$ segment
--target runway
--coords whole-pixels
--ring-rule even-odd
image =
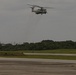
[[[28,58],[0,58],[0,61],[24,61],[37,62],[47,62],[51,63],[52,62],[65,63],[76,63],[76,60],[65,60],[53,59],[40,59]]]
[[[76,75],[76,60],[58,60],[56,59],[57,60],[53,59],[55,60],[51,59],[33,59],[19,58],[0,58],[0,75]]]
[[[76,56],[76,54],[65,54],[53,53],[22,53],[25,55],[55,55],[66,56]]]

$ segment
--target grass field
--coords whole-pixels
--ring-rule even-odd
[[[52,55],[46,55],[48,56],[44,55],[21,55],[19,56],[2,56],[0,57],[12,58],[33,58],[46,59],[57,59],[70,60],[76,60],[76,56],[64,56]]]
[[[76,54],[76,49],[57,49],[55,50],[29,50],[23,51],[21,52],[30,53],[59,53],[72,54]]]
[[[29,51],[31,50],[23,51],[25,50],[19,51],[0,51],[0,57],[11,57],[24,58],[37,58],[50,59],[61,59],[72,60],[76,60],[76,56],[67,56],[53,55],[24,55],[23,52],[28,53],[58,53],[71,54],[76,54],[76,49],[61,49],[57,50],[40,50],[34,51],[36,50]]]
[[[6,54],[11,53],[24,53],[22,52],[29,53],[59,53],[72,54],[76,54],[76,49],[58,49],[54,50],[23,50],[17,51],[19,50],[15,51],[0,51],[0,54],[4,53],[8,53]]]

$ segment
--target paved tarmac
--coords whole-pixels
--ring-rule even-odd
[[[76,60],[59,60],[55,59],[57,60],[53,59],[33,59],[19,58],[0,58],[0,75],[76,75]]]
[[[76,56],[76,54],[65,54],[53,53],[22,53],[25,55],[55,55],[66,56]]]
[[[67,60],[55,59],[40,59],[36,58],[38,59],[32,58],[6,58],[2,57],[1,59],[0,57],[0,61],[28,61],[32,62],[30,61],[35,62],[50,62],[48,63],[52,62],[65,63],[76,63],[76,60]]]

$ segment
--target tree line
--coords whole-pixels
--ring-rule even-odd
[[[0,51],[6,51],[6,50],[10,51],[15,50],[13,51],[22,50],[47,50],[60,49],[76,49],[76,42],[70,40],[64,41],[59,41],[47,40],[43,40],[40,42],[31,43],[25,42],[21,44],[14,44],[14,45],[10,43],[5,44],[1,43],[0,44]]]

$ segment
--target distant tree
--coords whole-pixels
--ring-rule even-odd
[[[10,43],[5,44],[1,43],[0,44],[0,51],[4,50],[3,51],[9,50],[7,51],[15,50],[13,51],[17,50],[15,51],[20,50],[47,50],[60,49],[76,49],[76,42],[69,40],[64,41],[60,41],[46,40],[42,40],[41,42],[31,43],[25,42],[22,44],[13,44],[13,45]]]

